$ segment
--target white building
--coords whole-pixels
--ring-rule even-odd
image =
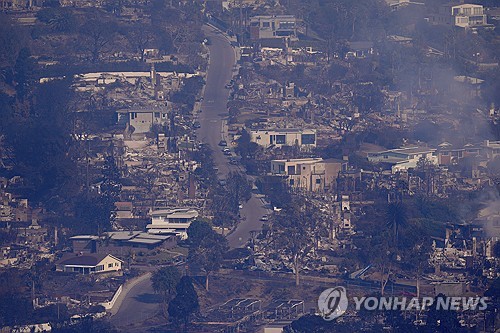
[[[313,147],[316,147],[316,130],[300,129],[270,129],[266,130],[252,130],[250,133],[251,137],[251,141],[256,143],[266,148],[273,146],[277,147],[298,145],[301,149],[305,149]]]
[[[262,16],[255,16],[250,19],[250,36],[252,40],[263,39],[286,38],[297,39],[297,19],[292,15],[264,15]]]
[[[118,117],[118,124],[125,123],[134,128],[133,134],[141,134],[150,132],[154,124],[163,125],[168,121],[168,113],[166,109],[154,108],[150,108],[146,109],[123,109],[117,111]]]
[[[174,209],[166,209],[156,210],[151,213],[152,218],[151,223],[146,226],[148,233],[155,234],[173,234],[181,236],[183,238],[187,238],[187,230],[192,222],[198,217],[198,213],[196,210],[189,208],[176,208]]]
[[[500,156],[500,141],[497,141],[485,140],[481,146],[487,158],[491,160],[497,158],[495,157]]]
[[[487,20],[487,16],[484,12],[484,9],[482,5],[472,4],[462,4],[458,5],[446,4],[439,8],[439,12],[437,14],[430,16],[430,23],[437,24],[451,25],[467,29],[486,26],[488,25]]]
[[[392,172],[394,173],[416,167],[419,160],[423,158],[436,165],[438,164],[438,155],[435,148],[421,147],[411,147],[407,148],[394,149],[378,152],[368,153],[368,161],[375,163],[385,163],[392,164]]]
[[[338,176],[339,172],[346,171],[348,165],[347,161],[332,159],[323,160],[322,158],[305,158],[301,159],[275,160],[271,161],[271,173],[274,175],[282,175],[286,177],[289,185],[294,188],[299,188],[308,191],[320,191],[332,189],[335,187],[335,182]]]
[[[56,271],[67,272],[72,272],[84,274],[104,273],[120,271],[122,268],[123,261],[109,254],[85,254],[81,255],[75,254],[65,254],[56,264]]]
[[[464,28],[468,28],[487,25],[487,18],[485,13],[484,15],[484,9],[482,5],[470,4],[464,4],[451,7],[453,20],[454,25],[460,27]]]

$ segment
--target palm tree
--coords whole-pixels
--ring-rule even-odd
[[[406,208],[403,203],[399,202],[393,202],[388,205],[386,213],[386,226],[393,229],[395,242],[398,247],[399,239],[399,232],[400,228],[406,226],[407,220]]]

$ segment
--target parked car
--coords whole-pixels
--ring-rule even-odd
[[[201,128],[201,123],[199,121],[195,121],[193,124],[193,128],[197,129]]]
[[[219,142],[219,146],[225,146],[223,147],[227,146],[227,142],[224,140],[222,140]]]
[[[260,221],[266,222],[270,220],[269,219],[267,215],[263,215],[260,219]]]

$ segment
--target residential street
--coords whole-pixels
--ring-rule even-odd
[[[201,127],[198,131],[198,138],[204,142],[209,144],[214,153],[213,155],[214,161],[219,170],[219,178],[226,178],[229,171],[237,171],[241,167],[230,165],[227,158],[222,152],[221,147],[217,144],[223,139],[227,139],[225,131],[222,130],[223,121],[226,116],[226,107],[229,91],[225,86],[231,79],[234,66],[235,66],[235,53],[233,48],[226,37],[218,31],[209,26],[205,26],[204,31],[210,42],[209,48],[210,52],[210,58],[207,79],[204,94],[204,98],[201,109],[203,110],[199,117]],[[237,227],[227,238],[231,248],[244,247],[251,235],[251,231],[262,229],[262,222],[258,220],[268,211],[263,206],[263,202],[253,194],[251,199],[244,204],[240,214],[243,218]]]
[[[238,170],[238,166],[230,165],[226,156],[224,156],[218,144],[223,137],[221,132],[223,120],[225,116],[227,99],[230,91],[223,86],[231,79],[235,60],[234,51],[229,42],[224,36],[210,27],[205,26],[205,32],[211,42],[209,68],[202,106],[203,112],[199,115],[199,120],[202,125],[198,132],[198,138],[211,146],[214,152],[214,160],[219,170],[219,176],[224,179],[229,172]],[[153,290],[149,279],[144,279],[127,290],[121,295],[122,300],[116,314],[111,317],[111,322],[118,327],[123,328],[128,327],[133,323],[139,323],[159,312],[159,304]],[[251,231],[262,229],[262,222],[258,220],[267,212],[260,197],[254,193],[250,200],[244,204],[241,214],[244,218],[233,232],[227,237],[231,248],[243,247],[251,235]]]
[[[130,331],[135,325],[139,325],[147,319],[157,315],[158,311],[160,311],[158,295],[155,294],[151,284],[150,278],[151,274],[146,274],[145,276],[139,277],[137,282],[132,284],[129,288],[125,286],[115,305],[116,309],[113,309],[110,320],[116,327],[124,330],[125,331]]]

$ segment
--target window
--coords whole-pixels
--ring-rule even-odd
[[[301,134],[301,143],[304,145],[311,144],[315,144],[316,139],[316,135],[314,134]]]
[[[269,28],[270,26],[270,22],[262,22],[262,27],[265,28]]]
[[[115,263],[115,267],[118,267],[119,265],[119,263]]]
[[[288,175],[295,175],[295,166],[288,166],[288,172],[287,170]]]
[[[160,112],[155,112],[154,115],[155,118],[160,118]]]
[[[135,112],[131,113],[131,118],[132,120],[136,118],[137,118],[137,114],[138,113]]]
[[[283,21],[279,23],[279,28],[281,29],[285,29],[289,30],[290,29],[294,29],[295,27],[295,22],[291,21]]]
[[[294,179],[290,179],[290,183],[289,181],[290,185],[290,186],[294,186]]]
[[[315,180],[316,184],[321,184],[321,178],[320,180],[319,178]]]
[[[167,113],[162,113],[162,118],[165,119],[167,118]]]
[[[112,268],[113,267],[113,263],[109,263],[111,264],[108,264],[108,268]]]
[[[442,154],[441,152],[442,156],[448,156],[449,154],[449,152],[442,152]]]
[[[276,144],[286,144],[286,135],[276,135]]]

